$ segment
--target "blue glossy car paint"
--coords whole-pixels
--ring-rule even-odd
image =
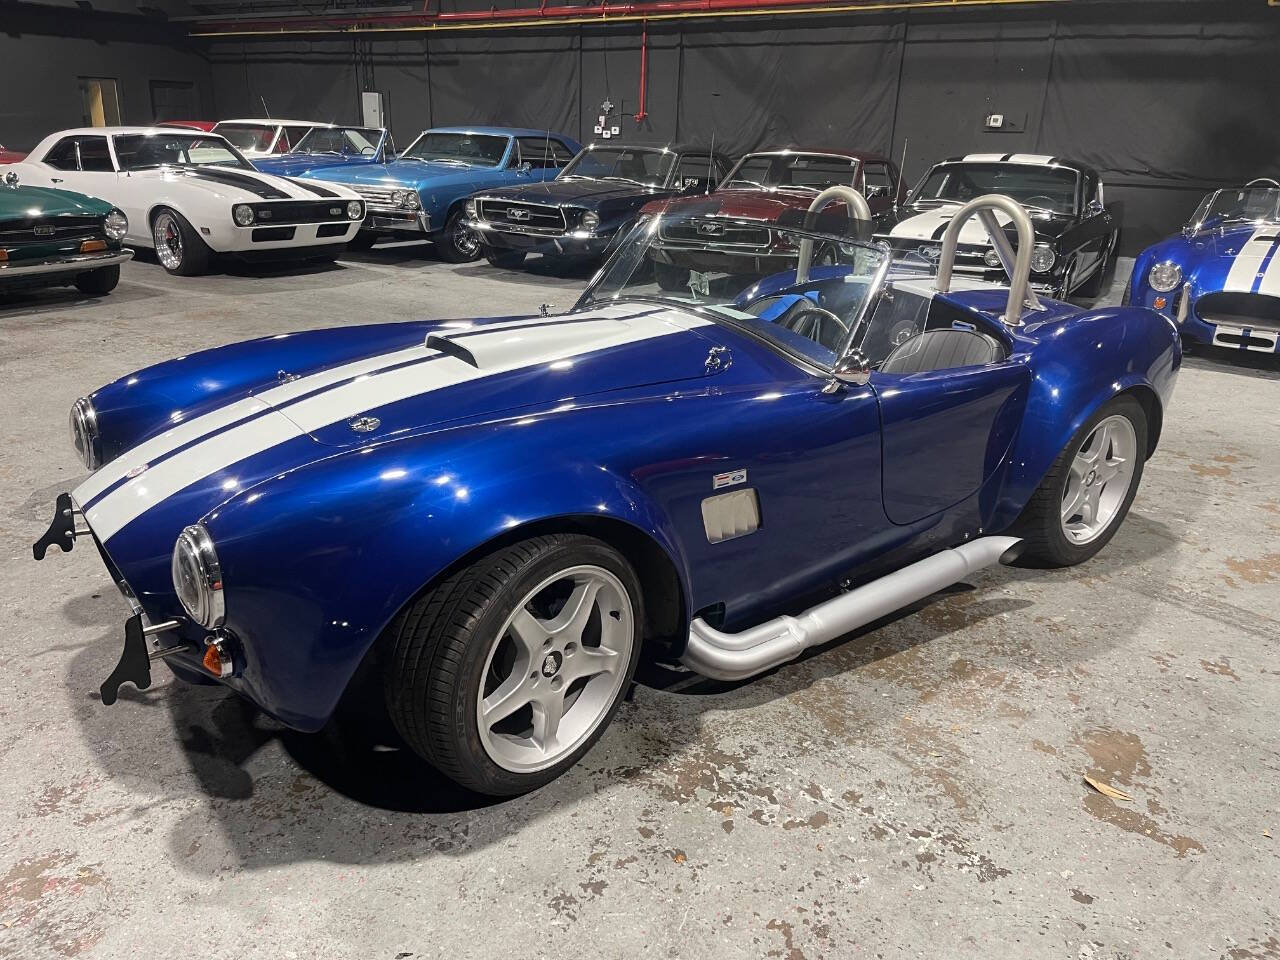
[[[285,153],[256,157],[251,160],[254,167],[263,172],[281,176],[325,180],[331,179],[331,173],[344,168],[387,163],[392,146],[388,132],[383,130],[376,146],[375,152],[367,155],[355,153],[342,154],[301,152],[294,150]]]
[[[1154,309],[1176,322],[1183,284],[1190,284],[1190,301],[1179,331],[1188,341],[1201,344],[1214,344],[1219,325],[1201,318],[1196,306],[1204,295],[1227,291],[1277,298],[1280,293],[1280,224],[1233,223],[1225,225],[1211,219],[1189,234],[1174,235],[1146,249],[1136,258],[1129,286],[1129,303]],[[1150,286],[1150,269],[1166,261],[1181,267],[1182,279],[1174,290],[1161,293]],[[1238,329],[1247,335],[1251,328],[1243,321]],[[1280,350],[1279,341],[1266,348],[1273,352]]]
[[[453,213],[458,210],[465,199],[480,190],[540,181],[555,176],[555,168],[520,169],[516,137],[545,137],[548,131],[519,128],[493,127],[438,127],[423,132],[422,136],[432,133],[462,133],[506,137],[508,144],[500,162],[494,166],[462,166],[452,163],[432,163],[410,158],[413,143],[391,162],[329,168],[307,176],[348,185],[359,192],[362,186],[390,189],[413,189],[418,192],[422,211],[429,217],[432,233],[442,230]],[[554,133],[575,154],[582,145],[562,134]]]
[[[183,615],[169,579],[172,544],[183,526],[201,520],[217,545],[239,671],[224,681],[291,726],[308,730],[322,726],[369,647],[399,609],[429,583],[496,540],[568,522],[629,531],[666,555],[679,588],[683,619],[714,605],[730,630],[755,622],[842,578],[863,579],[976,535],[1004,530],[1015,520],[1049,466],[1086,419],[1117,392],[1136,390],[1159,411],[1170,395],[1181,357],[1173,325],[1145,309],[1083,311],[1053,300],[1016,330],[998,324],[1005,292],[979,289],[937,298],[957,318],[999,338],[1011,352],[1007,362],[970,370],[906,375],[873,374],[868,385],[824,393],[827,377],[737,329],[667,305],[639,302],[580,308],[562,317],[380,324],[266,338],[185,357],[132,374],[92,394],[111,462],[75,493],[116,574],[126,580],[153,622]],[[711,544],[699,511],[717,473],[744,470],[760,499],[763,525],[752,536]],[[433,333],[465,348],[461,355],[423,345]],[[350,428],[355,415],[378,418],[371,433]],[[400,384],[386,402],[364,402],[388,383]],[[729,363],[707,363],[715,347],[728,352]],[[193,654],[178,669],[200,670]]]

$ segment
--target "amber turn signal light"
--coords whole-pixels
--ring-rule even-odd
[[[9,258],[8,251],[4,249],[0,249],[0,262],[7,262]]]
[[[80,248],[80,253],[87,253],[103,251],[107,249],[107,245],[105,241],[98,239],[87,239],[82,242]]]
[[[1157,296],[1153,302],[1154,309],[1162,309],[1166,306],[1167,302],[1166,298],[1162,296]]]
[[[232,672],[233,664],[230,653],[225,647],[222,639],[209,639],[206,649],[202,659],[203,666],[213,675],[220,678],[229,676]]]

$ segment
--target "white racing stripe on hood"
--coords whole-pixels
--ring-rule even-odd
[[[1257,288],[1257,292],[1274,296],[1280,296],[1280,249],[1277,249],[1267,267],[1266,271]],[[1280,236],[1280,225],[1276,225],[1273,235]]]
[[[1272,248],[1274,242],[1270,238],[1280,234],[1280,226],[1273,225],[1256,229],[1248,240],[1241,245],[1233,261],[1223,287],[1223,292],[1252,292],[1265,256]]]
[[[478,369],[455,357],[445,355],[429,363],[371,373],[291,405],[281,413],[268,413],[206,438],[158,463],[107,494],[85,512],[86,520],[103,543],[154,506],[196,482],[283,443],[377,407],[469,381],[613,347],[672,334],[711,323],[679,312],[660,310],[627,319],[608,319],[622,306],[598,313],[598,321],[584,317],[577,339],[564,337],[562,326],[553,324],[522,332],[518,349],[510,349],[504,362]],[[511,339],[513,331],[537,323],[534,319],[468,338],[472,341]],[[72,492],[76,504],[86,503],[85,485]],[[284,386],[292,388],[312,378],[302,378]],[[547,332],[545,343],[539,343],[538,330]],[[422,351],[423,356],[437,356],[436,351]],[[281,387],[263,394],[264,399]]]
[[[941,242],[941,228],[950,222],[959,208],[954,206],[942,206],[921,213],[898,223],[890,231],[891,238],[930,241],[937,235],[937,243]],[[979,219],[975,217],[968,220],[961,229],[959,242],[969,244],[989,244],[989,238]],[[1012,221],[1002,213],[996,210],[997,220],[1003,227]]]

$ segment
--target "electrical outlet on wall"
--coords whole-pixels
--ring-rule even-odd
[[[1005,122],[1005,118],[1003,114],[994,113],[986,116],[985,121],[985,126],[989,129],[999,129],[1003,127]]]
[[[1026,114],[1018,115],[995,113],[986,114],[983,121],[983,128],[985,132],[996,133],[1021,133],[1026,131]]]

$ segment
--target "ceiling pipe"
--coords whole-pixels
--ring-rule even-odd
[[[874,0],[870,2],[823,3],[812,0],[630,0],[598,6],[551,4],[544,0],[538,8],[435,12],[406,13],[267,19],[248,22],[231,19],[199,21],[190,34],[199,37],[275,37],[297,35],[473,30],[485,30],[570,24],[589,25],[651,20],[710,19],[750,16],[819,15],[823,14],[934,9],[1068,3],[1073,0]]]
[[[646,106],[647,82],[648,49],[647,44],[647,21],[643,21],[640,54],[640,74],[639,83],[638,106],[634,119],[637,123],[643,122],[647,117]]]

